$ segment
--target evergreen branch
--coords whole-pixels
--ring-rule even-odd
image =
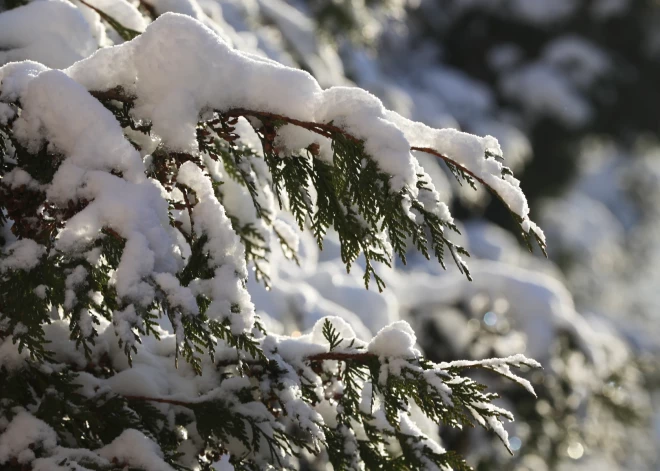
[[[350,361],[362,364],[366,364],[378,358],[378,356],[374,354],[365,352],[357,353],[328,352],[326,353],[321,353],[308,356],[303,359],[305,361],[326,361],[330,360],[335,361]]]
[[[541,250],[546,257],[548,256],[545,243],[532,229],[528,233],[522,229],[521,220],[519,216],[514,212],[500,194],[491,187],[487,182],[458,162],[432,148],[424,147],[416,147],[412,146],[410,151],[418,151],[427,153],[439,158],[445,162],[454,173],[457,168],[460,173],[469,176],[468,182],[474,189],[474,186],[470,179],[474,179],[490,190],[490,192],[498,198],[507,209],[517,223],[530,251],[532,251],[532,247],[529,239],[532,235],[537,242]],[[503,174],[510,174],[510,170],[504,166]]]
[[[221,112],[223,115],[236,117],[245,116],[251,116],[261,120],[265,119],[271,121],[281,122],[295,125],[303,128],[325,137],[332,138],[333,135],[340,134],[357,144],[361,143],[361,140],[339,127],[330,123],[320,123],[305,121],[288,117],[284,115],[268,112],[258,111],[241,108],[234,108],[227,111]]]
[[[308,130],[324,137],[334,140],[339,136],[357,145],[361,144],[362,140],[356,137],[349,132],[331,123],[320,123],[300,120],[276,113],[252,110],[244,108],[235,108],[224,111],[217,110],[215,111],[225,117],[253,117],[265,122],[278,123],[288,123]],[[486,181],[458,162],[432,148],[412,146],[410,150],[428,153],[442,159],[456,175],[465,177],[470,185],[474,187],[472,180],[476,180],[490,190],[507,208],[519,226],[528,248],[532,251],[531,238],[535,239],[545,256],[547,256],[545,243],[539,235],[532,230],[528,232],[523,230],[520,217],[512,211],[506,202]],[[125,94],[121,86],[107,91],[89,91],[92,95],[98,98],[107,98],[124,102],[132,102],[136,98]],[[510,173],[509,169],[505,167],[502,174]],[[465,267],[458,260],[459,267]],[[272,147],[264,146],[265,150]],[[456,258],[452,250],[452,255]]]
[[[123,397],[128,400],[141,401],[150,402],[154,402],[172,405],[186,407],[191,407],[195,402],[182,401],[164,398],[160,398],[144,396],[132,395],[123,395]]]
[[[139,32],[126,27],[109,15],[105,13],[98,8],[88,3],[84,0],[79,0],[82,4],[99,14],[103,20],[104,20],[117,32],[120,37],[126,41],[128,41],[136,37],[142,33]]]

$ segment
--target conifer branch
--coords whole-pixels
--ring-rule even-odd
[[[374,278],[380,291],[385,284],[375,271],[376,262],[392,266],[395,255],[404,261],[411,244],[427,258],[433,253],[441,263],[446,247],[461,270],[470,276],[460,256],[468,253],[447,238],[444,230],[457,230],[427,175],[404,146],[388,146],[404,152],[385,157],[370,154],[372,140],[336,124],[307,121],[272,112],[252,110],[233,103],[226,110],[198,109],[184,120],[196,151],[182,152],[166,148],[172,138],[149,110],[137,118],[133,112],[137,98],[120,87],[90,92],[105,110],[78,87],[71,87],[96,110],[114,115],[113,132],[99,152],[125,148],[130,167],[103,154],[109,168],[98,169],[95,162],[81,162],[114,185],[90,185],[88,200],[62,189],[59,200],[41,189],[58,182],[72,151],[65,146],[56,154],[56,136],[34,129],[39,152],[15,142],[12,122],[0,127],[0,151],[11,154],[11,163],[0,167],[3,176],[17,167],[28,186],[12,188],[10,178],[0,183],[0,189],[15,198],[11,205],[0,201],[19,239],[18,247],[37,255],[27,265],[9,249],[1,254],[3,283],[0,288],[3,328],[32,357],[11,371],[0,368],[3,404],[31,411],[32,403],[51,409],[41,416],[65,446],[98,450],[114,440],[121,430],[134,429],[158,444],[166,461],[175,468],[185,446],[205,469],[227,451],[235,469],[260,469],[265,460],[279,470],[292,468],[290,457],[304,450],[317,454],[325,447],[335,469],[422,469],[435,467],[465,469],[463,460],[439,449],[431,437],[411,432],[409,410],[415,403],[429,419],[455,426],[476,422],[496,432],[511,413],[491,404],[497,395],[453,369],[427,361],[414,350],[415,338],[406,328],[392,337],[385,328],[369,346],[325,318],[323,332],[326,347],[309,349],[309,343],[270,336],[258,323],[247,287],[247,261],[255,262],[257,274],[269,275],[257,262],[266,261],[274,235],[295,255],[297,235],[278,223],[275,202],[294,216],[300,230],[311,229],[320,247],[328,229],[337,229],[342,260],[348,269],[363,255],[365,286]],[[119,395],[101,381],[94,390],[78,383],[79,376],[89,375],[106,378],[133,373],[114,362],[95,361],[106,345],[94,347],[101,334],[95,325],[116,336],[131,368],[134,356],[162,339],[163,354],[177,365],[182,356],[194,373],[201,376],[204,365],[218,370],[187,393],[166,398],[141,394],[147,389],[124,389]],[[55,310],[74,343],[78,358],[62,360],[59,342],[51,353],[46,347]],[[326,139],[307,135],[290,150],[282,125],[301,128]],[[260,151],[251,148],[238,120],[245,117],[262,144]],[[90,5],[126,41],[138,35]],[[492,370],[523,384],[508,368],[523,362],[491,362]],[[141,135],[162,140],[146,159],[140,152]],[[326,421],[316,408],[324,400],[336,409],[336,422]],[[14,105],[21,120],[40,114],[20,99]],[[166,416],[150,402],[185,407],[188,412]],[[72,236],[77,221],[98,221],[84,237]],[[487,183],[446,158],[467,182]],[[105,143],[105,130],[90,127],[87,141]],[[413,173],[386,166],[397,156],[409,163]],[[139,224],[113,217],[144,203],[135,210]],[[147,195],[142,171],[159,190]],[[189,428],[196,438],[186,445],[180,429]],[[170,321],[169,335],[159,328],[158,318]],[[103,205],[125,191],[116,207]],[[374,139],[387,142],[387,136],[373,132]],[[398,442],[401,454],[388,448]],[[161,132],[152,136],[152,122]]]
[[[260,111],[243,108],[233,108],[225,111],[217,110],[214,111],[225,118],[252,117],[274,123],[288,123],[308,130],[314,133],[330,139],[341,136],[354,144],[360,145],[363,141],[342,128],[331,123],[322,123],[306,121],[271,112]],[[432,148],[413,146],[409,150],[423,152],[433,155],[455,169],[459,169],[462,174],[478,182],[490,190],[506,207],[519,225],[527,246],[532,250],[530,239],[533,237],[537,242],[543,253],[547,256],[545,243],[534,231],[528,232],[522,229],[520,218],[512,210],[500,194],[496,191],[482,178],[459,162]],[[136,98],[126,94],[120,86],[106,91],[89,91],[93,96],[103,100],[114,100],[126,103],[132,103]],[[463,270],[462,264],[457,261],[459,268]],[[509,169],[505,168],[503,173],[510,173]],[[467,181],[474,188],[472,181]],[[455,258],[455,251],[450,250]]]

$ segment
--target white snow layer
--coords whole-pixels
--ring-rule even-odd
[[[64,68],[90,55],[99,45],[93,34],[91,27],[79,9],[70,2],[59,0],[35,1],[23,6],[0,13],[0,64],[28,59],[34,60],[53,68]]]
[[[120,86],[136,98],[135,116],[153,122],[153,131],[172,149],[189,152],[197,151],[195,128],[200,111],[210,108],[225,111],[234,108],[242,108],[278,114],[306,121],[327,123],[331,121],[364,141],[366,150],[382,169],[393,176],[391,184],[395,191],[405,185],[415,189],[416,163],[410,152],[410,147],[421,143],[411,139],[420,137],[407,135],[399,122],[376,97],[358,88],[334,87],[324,90],[308,73],[283,66],[271,61],[258,60],[252,55],[235,50],[212,31],[190,17],[169,13],[161,16],[138,38],[122,45],[103,49],[68,69],[67,74],[90,90],[104,90]],[[447,151],[470,152],[467,156],[451,155],[460,162],[476,163],[481,172],[495,171],[496,179],[487,182],[506,194],[515,193],[518,199],[524,199],[520,190],[504,184],[496,165],[484,158],[483,149],[491,147],[499,149],[495,139],[480,141],[476,137],[456,132],[452,135],[444,134],[443,142]],[[511,208],[524,218],[524,205],[518,201]],[[308,143],[303,140],[297,145],[311,144],[315,139],[310,136]]]
[[[21,464],[25,464],[30,462],[36,458],[32,449],[39,445],[46,451],[48,451],[56,446],[57,442],[57,436],[54,430],[44,422],[38,419],[31,414],[24,410],[20,410],[15,416],[0,435],[0,464],[4,464],[14,458]]]

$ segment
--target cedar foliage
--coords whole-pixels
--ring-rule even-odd
[[[343,336],[331,318],[321,324],[327,350],[291,358],[278,349],[278,341],[257,320],[251,330],[235,331],[230,318],[242,315],[242,307],[234,303],[224,317],[211,318],[206,313],[213,300],[199,293],[196,316],[173,304],[155,279],[145,278],[156,294],[147,306],[119,297],[111,278],[120,263],[127,241],[111,227],[104,227],[90,244],[75,255],[57,250],[56,241],[67,222],[91,202],[82,200],[62,205],[49,201],[43,186],[11,185],[2,180],[17,168],[42,185],[48,185],[65,158],[44,143],[36,152],[23,146],[11,127],[21,112],[21,102],[11,102],[15,117],[0,126],[0,224],[10,224],[13,235],[20,240],[31,240],[43,249],[37,264],[29,269],[4,268],[0,273],[0,339],[10,339],[27,358],[18,369],[0,365],[0,442],[13,421],[25,410],[55,430],[58,448],[38,436],[29,446],[29,453],[15,454],[1,464],[7,470],[31,469],[31,458],[43,458],[66,469],[117,470],[124,469],[149,470],[142,465],[77,450],[99,450],[133,428],[156,443],[166,463],[174,469],[209,469],[226,454],[235,470],[292,469],[304,453],[325,453],[335,470],[368,469],[470,469],[460,456],[442,449],[412,425],[409,412],[413,405],[434,421],[453,427],[477,424],[497,431],[503,419],[513,420],[507,411],[491,404],[498,396],[463,374],[464,368],[484,367],[524,385],[524,381],[509,373],[509,367],[538,367],[534,361],[516,357],[500,360],[495,367],[491,364],[434,364],[416,353],[400,357],[376,356],[363,342]],[[270,185],[280,206],[293,214],[301,230],[312,230],[320,247],[329,227],[339,232],[342,259],[348,270],[361,254],[366,262],[365,286],[373,279],[380,290],[385,287],[375,268],[377,263],[392,264],[394,253],[404,261],[409,245],[442,263],[447,250],[461,270],[470,275],[460,255],[468,253],[447,238],[446,231],[458,229],[429,211],[409,189],[392,190],[388,176],[365,151],[363,142],[330,123],[306,123],[259,111],[238,109],[208,113],[197,125],[199,154],[173,152],[161,145],[151,156],[148,175],[169,191],[178,189],[180,198],[169,201],[170,224],[179,231],[192,249],[184,268],[175,275],[181,286],[213,278],[218,267],[210,253],[205,229],[182,223],[181,214],[192,214],[201,199],[193,189],[177,181],[178,170],[191,163],[206,175],[210,175],[209,162],[220,162],[227,175],[248,190],[258,216],[270,224],[272,216],[260,206],[260,184]],[[97,344],[101,328],[111,324],[121,349],[131,365],[145,338],[162,339],[159,318],[168,318],[176,336],[173,363],[198,375],[213,367],[218,382],[204,395],[187,399],[119,394],[107,386],[83,387],[91,376],[102,381],[118,374],[117,362]],[[276,146],[278,131],[285,124],[298,125],[332,140],[333,163],[320,159],[314,144],[302,155],[281,157]],[[269,248],[257,227],[242,221],[241,214],[227,214],[258,277],[269,283],[267,274],[259,265],[267,261]],[[125,130],[150,135],[150,123],[136,122],[131,114],[134,98],[117,89],[90,92],[110,111]],[[46,331],[50,324],[64,320],[72,346],[87,359],[81,363],[49,348]],[[243,145],[235,128],[239,117],[248,118],[261,141],[261,152]],[[336,409],[335,421],[324,421],[314,408],[324,401]],[[1,240],[0,267],[17,247]],[[420,222],[413,221],[402,209],[405,198],[422,217]],[[281,233],[274,231],[286,253],[295,258],[295,251]],[[223,182],[213,181],[215,196],[221,204],[224,196]],[[451,169],[472,184],[469,174],[450,162]],[[133,32],[103,17],[128,39]],[[420,173],[419,190],[427,191],[424,175]],[[245,286],[245,274],[234,273],[240,284]]]

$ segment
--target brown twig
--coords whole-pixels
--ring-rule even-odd
[[[158,16],[157,12],[154,6],[144,0],[138,0],[141,7],[143,7],[148,13],[151,17],[152,20],[155,20]]]
[[[351,360],[365,363],[371,360],[379,358],[375,354],[366,352],[362,353],[350,353],[330,352],[322,353],[308,356],[304,359],[307,361],[325,361],[329,360],[342,361],[346,361]]]
[[[329,352],[311,355],[304,358],[304,361],[315,362],[336,360],[334,361],[353,361],[365,363],[378,358],[375,354],[366,352],[362,353],[351,353]],[[136,400],[163,403],[172,405],[188,407],[196,403],[163,398],[158,398],[146,396],[124,395],[123,397],[129,400]],[[221,363],[217,366],[231,366],[236,364],[234,361]],[[253,364],[263,364],[263,361],[257,361]],[[248,361],[245,363],[252,363]]]
[[[106,233],[107,231],[108,235],[109,235],[118,240],[123,241],[124,239],[118,232],[111,228],[106,226],[106,227],[103,228]]]
[[[425,147],[418,147],[414,146],[409,150],[414,151],[425,152],[443,160],[444,161],[459,168],[464,172],[489,189],[491,187],[481,178],[461,164],[441,153],[431,148]]]
[[[103,91],[90,91],[89,93],[97,99],[100,100],[113,100],[118,101],[124,103],[129,103],[135,101],[136,97],[131,95],[127,95],[124,90],[122,86],[119,86]]]
[[[252,116],[259,119],[264,118],[271,120],[283,121],[309,130],[325,137],[331,138],[333,133],[341,134],[355,143],[360,143],[361,140],[337,126],[327,123],[320,123],[304,121],[273,113],[250,110],[242,108],[235,108],[224,112],[217,111],[225,116],[237,117],[244,116]]]
[[[128,400],[134,400],[154,402],[163,403],[167,404],[188,407],[195,403],[162,398],[158,398],[145,396],[125,395],[121,396]]]

